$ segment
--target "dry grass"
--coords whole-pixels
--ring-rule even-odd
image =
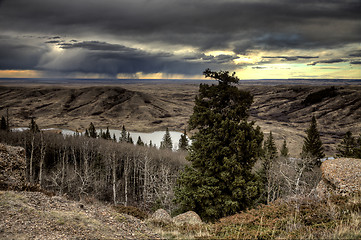
[[[322,200],[302,198],[290,201],[277,201],[269,205],[262,205],[255,209],[248,210],[232,216],[224,218],[212,226],[210,233],[214,238],[223,239],[315,239],[360,239],[361,235],[361,198],[359,193],[351,197],[339,197],[335,196],[331,198]]]
[[[111,207],[100,204],[83,204],[60,197],[49,197],[41,193],[26,192],[0,191],[0,239],[101,239],[153,239],[158,237],[154,232],[147,228],[140,220],[133,217],[115,212]]]
[[[20,127],[28,126],[31,117],[35,117],[39,126],[43,128],[52,127],[69,129],[74,130],[78,129],[83,130],[92,122],[98,127],[120,129],[124,123],[128,130],[137,131],[147,131],[164,130],[167,126],[172,130],[183,131],[193,110],[194,98],[198,91],[198,84],[127,84],[112,86],[96,86],[86,88],[79,86],[70,87],[60,86],[52,86],[0,87],[0,116],[6,114],[6,108],[9,107],[12,125]],[[254,96],[254,103],[251,108],[251,120],[255,120],[265,133],[272,131],[279,148],[286,137],[291,156],[298,157],[301,150],[305,130],[308,126],[312,115],[316,116],[322,140],[326,148],[326,153],[331,155],[335,153],[335,147],[341,140],[346,131],[351,130],[356,137],[360,132],[361,124],[359,120],[361,116],[361,86],[347,86],[337,87],[337,96],[323,98],[321,102],[310,105],[303,104],[304,100],[311,94],[326,88],[322,86],[251,86],[241,85],[240,88],[251,91]]]

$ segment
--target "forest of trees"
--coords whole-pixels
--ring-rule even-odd
[[[168,127],[158,150],[151,142],[147,147],[140,137],[134,142],[124,125],[119,138],[110,135],[109,128],[98,133],[92,122],[83,134],[65,135],[41,130],[33,118],[30,122],[28,130],[17,132],[11,132],[8,114],[0,120],[0,142],[25,148],[26,170],[26,179],[28,183],[61,194],[65,194],[74,199],[95,199],[125,206],[135,206],[148,210],[162,207],[170,211],[182,212],[194,209],[205,221],[213,221],[262,203],[267,204],[281,198],[311,193],[320,179],[320,165],[325,156],[323,145],[317,127],[316,117],[312,116],[302,148],[302,152],[299,158],[290,157],[286,138],[281,147],[277,149],[272,131],[264,135],[255,123],[247,121],[249,109],[253,101],[253,96],[248,92],[240,90],[237,86],[238,78],[225,71],[214,72],[208,69],[204,72],[204,76],[219,80],[217,85],[201,84],[195,100],[194,111],[189,121],[189,130],[193,131],[190,145],[185,129],[178,143],[178,151],[172,151],[173,144]],[[361,158],[361,135],[356,139],[349,130],[337,148],[337,156]]]
[[[181,151],[175,152],[167,149],[159,150],[153,147],[148,147],[131,144],[127,142],[116,142],[112,139],[106,140],[101,137],[97,138],[83,136],[64,136],[60,134],[40,131],[33,119],[27,131],[17,132],[0,131],[0,137],[1,141],[11,145],[22,146],[26,149],[26,177],[28,182],[32,184],[38,184],[41,188],[56,192],[60,194],[65,194],[74,199],[95,199],[119,204],[137,206],[148,210],[153,208],[162,207],[170,211],[174,210],[173,197],[173,191],[179,171],[187,164],[185,160],[185,152]],[[89,129],[89,136],[93,134]]]

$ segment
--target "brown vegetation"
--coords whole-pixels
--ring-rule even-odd
[[[118,213],[110,206],[94,202],[95,203],[89,204],[84,201],[80,202],[68,200],[67,198],[58,196],[50,197],[38,192],[24,192],[0,191],[0,238],[3,239],[159,239],[159,236],[138,219],[126,214]]]
[[[67,87],[36,86],[20,87],[0,87],[0,115],[6,115],[6,109],[9,108],[11,126],[23,127],[28,125],[31,117],[35,117],[38,124],[41,128],[53,127],[85,130],[91,121],[98,127],[108,127],[118,129],[124,124],[128,130],[146,131],[163,130],[168,127],[172,130],[183,131],[186,126],[194,104],[194,98],[197,93],[198,85],[194,84],[128,84],[108,87],[104,86],[86,87],[75,86]],[[335,154],[336,146],[341,140],[344,134],[349,130],[357,137],[361,132],[361,86],[338,86],[332,89],[326,86],[281,86],[241,85],[240,88],[251,91],[254,96],[254,103],[251,108],[251,120],[255,120],[264,132],[272,131],[279,148],[286,138],[291,156],[299,156],[305,131],[313,114],[317,118],[319,130],[327,155]],[[314,96],[323,95],[318,99],[314,100]],[[327,89],[331,89],[328,96]]]

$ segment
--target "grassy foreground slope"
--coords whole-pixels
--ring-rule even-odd
[[[95,203],[89,204],[69,200],[64,197],[55,196],[51,197],[39,192],[26,192],[0,191],[0,239],[158,239],[158,235],[153,233],[146,225],[137,218],[124,214],[117,213],[112,207]]]

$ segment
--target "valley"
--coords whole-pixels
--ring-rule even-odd
[[[100,85],[94,86],[74,84],[64,85],[47,85],[43,84],[20,86],[0,86],[0,115],[5,116],[8,108],[12,127],[28,127],[31,118],[35,118],[38,125],[42,128],[57,128],[84,131],[92,121],[97,128],[105,128],[120,129],[124,124],[128,131],[148,132],[159,131],[164,131],[166,127],[173,131],[182,132],[187,126],[188,117],[193,113],[194,99],[198,91],[198,85],[194,83],[179,83],[149,84],[142,82],[137,83],[110,85]],[[342,140],[344,133],[349,130],[357,137],[361,132],[361,85],[348,85],[332,87],[328,86],[302,85],[259,85],[239,84],[240,88],[251,92],[254,96],[254,102],[250,110],[250,119],[260,126],[265,135],[272,131],[278,147],[286,140],[292,156],[299,156],[306,130],[313,114],[317,117],[318,126],[327,156],[334,156],[337,144]]]

